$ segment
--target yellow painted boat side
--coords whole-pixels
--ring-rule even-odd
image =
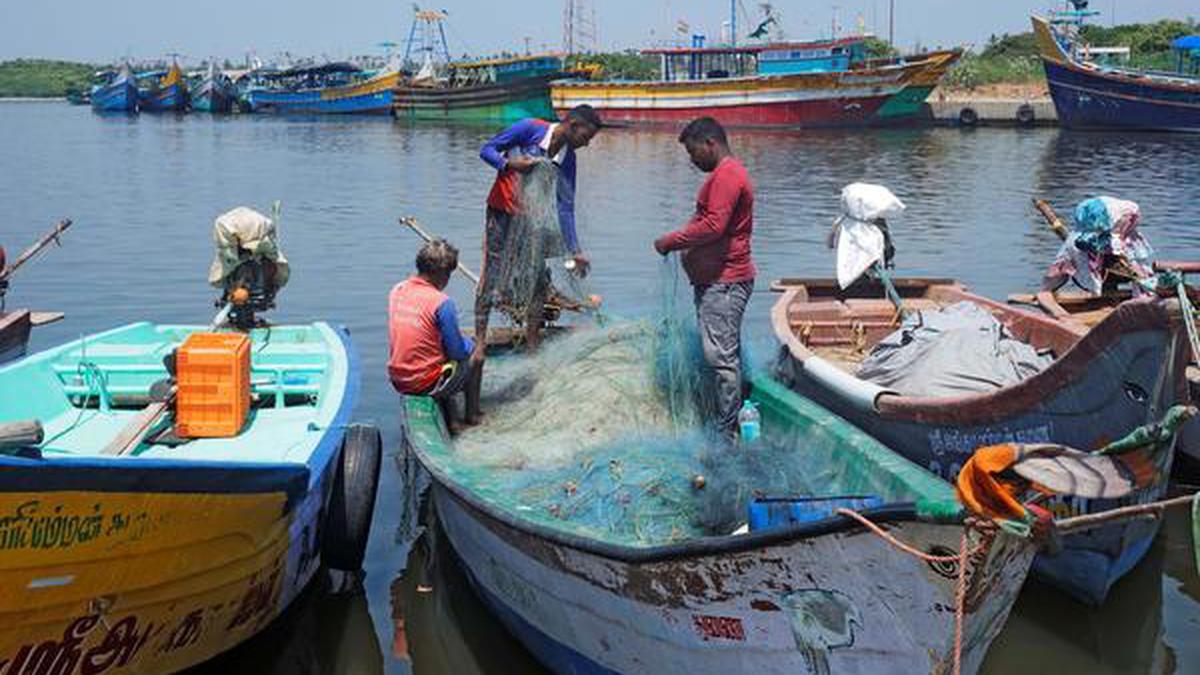
[[[930,53],[925,60],[918,62],[922,68],[914,72],[909,82],[910,86],[925,86],[934,87],[938,85],[945,74],[952,65],[958,61],[963,52],[955,50]]]
[[[0,673],[46,672],[61,675],[114,672],[151,673],[173,672],[206,660],[258,632],[283,609],[285,583],[297,583],[296,571],[314,567],[305,560],[288,562],[290,514],[284,514],[284,493],[230,494],[78,492],[0,494],[0,646]]]
[[[389,91],[397,87],[399,83],[400,72],[390,72],[377,75],[361,83],[340,87],[334,87],[321,90],[321,100],[333,100],[363,96]]]

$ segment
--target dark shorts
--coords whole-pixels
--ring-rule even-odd
[[[513,236],[513,215],[489,207],[486,213],[482,275],[477,288],[475,307],[476,317],[481,316],[495,308],[507,306],[512,307],[519,301],[504,296],[510,291],[512,284],[511,276],[514,272],[510,261],[514,257],[512,247],[518,245]],[[538,279],[534,297],[543,300],[548,297],[551,278],[549,268],[545,267]]]

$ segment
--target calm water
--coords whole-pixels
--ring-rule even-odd
[[[292,283],[281,292],[277,321],[325,319],[348,325],[366,367],[357,417],[381,426],[391,455],[396,445],[395,397],[386,381],[385,293],[410,269],[418,242],[395,219],[410,214],[464,249],[463,262],[478,267],[483,201],[493,174],[476,157],[491,128],[406,126],[382,120],[173,117],[103,117],[63,104],[0,104],[0,201],[5,211],[0,240],[13,255],[62,216],[76,221],[62,248],[21,271],[9,296],[9,305],[67,312],[68,320],[36,332],[33,349],[134,320],[201,323],[211,318],[214,293],[203,281],[212,255],[210,227],[216,214],[241,203],[265,210],[275,198],[283,201],[282,243],[293,267]],[[757,185],[755,253],[761,274],[745,327],[759,354],[770,353],[768,280],[780,276],[833,274],[833,257],[823,244],[842,185],[858,180],[886,183],[910,206],[893,228],[903,273],[955,276],[985,295],[1000,296],[1033,288],[1058,243],[1028,205],[1033,195],[1049,199],[1063,212],[1083,197],[1104,193],[1140,201],[1146,233],[1162,257],[1195,258],[1200,237],[1200,136],[1074,134],[1052,130],[936,129],[863,133],[737,134],[732,139]],[[364,594],[333,595],[316,588],[269,631],[208,670],[223,672],[472,673],[538,672],[537,666],[477,603],[438,539],[413,548],[396,536],[403,509],[399,473],[390,461],[384,470],[368,559]],[[1190,557],[1186,518],[1170,519],[1147,561],[1117,587],[1105,608],[1090,610],[1031,583],[984,667],[987,673],[1200,673],[1200,584]],[[580,158],[579,228],[594,265],[593,285],[614,311],[634,315],[653,311],[644,289],[657,277],[652,237],[686,218],[701,179],[670,133],[604,132]],[[458,280],[450,288],[462,307],[470,308],[470,289]]]

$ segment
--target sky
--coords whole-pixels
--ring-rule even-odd
[[[176,51],[192,62],[212,56],[240,61],[250,50],[266,60],[284,51],[299,56],[335,58],[381,52],[380,41],[402,42],[409,32],[413,3],[391,0],[204,0],[194,3],[141,0],[0,0],[0,58],[37,57],[104,62],[125,58],[152,60]],[[526,39],[533,50],[558,49],[562,46],[564,0],[439,0],[423,7],[448,11],[447,37],[452,55],[484,55],[525,49]],[[1028,14],[1063,4],[1048,0],[896,0],[895,39],[902,48],[984,44],[990,35],[1028,30]],[[653,42],[680,37],[675,28],[683,21],[691,32],[704,33],[715,40],[728,16],[729,0],[588,0],[586,4],[594,10],[600,47],[605,50],[647,46]],[[889,0],[778,0],[773,3],[789,39],[828,37],[836,11],[841,33],[857,33],[860,26],[886,37]],[[1103,12],[1095,21],[1105,24],[1200,16],[1200,0],[1092,0],[1092,8]],[[743,25],[760,17],[759,0],[736,0],[744,9],[738,20]]]

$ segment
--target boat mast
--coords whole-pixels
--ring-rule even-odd
[[[451,61],[444,29],[444,22],[447,16],[444,11],[422,10],[414,4],[414,17],[406,47],[404,60],[406,65],[412,63],[410,59],[414,43],[419,42],[418,51],[425,53],[421,63],[434,61],[435,57],[440,56],[447,64]],[[419,27],[421,33],[418,41],[417,34]]]
[[[730,26],[731,46],[737,46],[737,25],[736,8],[737,0],[730,0]]]

